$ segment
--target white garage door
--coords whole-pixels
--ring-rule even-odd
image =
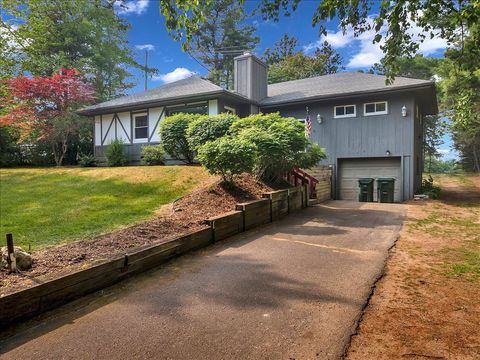
[[[395,202],[401,202],[401,163],[400,158],[378,158],[372,159],[364,158],[362,159],[347,159],[339,160],[338,177],[339,197],[343,200],[358,200],[359,189],[358,184],[358,179],[363,178],[391,178],[395,178],[395,189],[394,198]],[[377,201],[377,187],[375,180],[374,189],[374,201]]]

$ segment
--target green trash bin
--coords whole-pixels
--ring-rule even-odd
[[[373,202],[373,191],[374,179],[370,178],[360,178],[362,179],[358,179],[359,191],[359,201],[362,202]]]
[[[394,201],[394,187],[395,179],[393,178],[378,178],[377,181],[377,198],[378,202],[383,203],[393,203]]]

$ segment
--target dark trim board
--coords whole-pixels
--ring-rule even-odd
[[[119,116],[117,114],[118,123],[119,121],[120,125],[122,128],[129,142],[131,142],[131,139],[129,135],[124,127],[122,122]]]
[[[163,107],[161,112],[158,118],[157,119],[152,131],[149,136],[148,142],[150,142],[153,136],[154,135],[158,125],[161,119],[165,112],[166,107]]]
[[[115,117],[113,116],[109,126],[107,130],[103,139],[102,140],[101,145],[104,145],[106,138],[111,128],[114,121]]]

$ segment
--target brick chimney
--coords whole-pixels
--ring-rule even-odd
[[[259,101],[266,97],[267,97],[267,65],[257,57],[249,52],[246,52],[242,55],[234,58],[234,90],[238,93],[254,101]]]

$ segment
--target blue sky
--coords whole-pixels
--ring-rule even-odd
[[[334,20],[327,23],[328,35],[324,37],[319,37],[318,28],[311,27],[311,19],[317,5],[317,1],[302,1],[298,10],[289,17],[282,17],[279,22],[265,21],[258,15],[251,18],[249,22],[257,26],[257,34],[261,40],[254,52],[258,55],[262,55],[265,49],[272,46],[285,32],[299,40],[299,49],[303,49],[307,52],[314,51],[317,42],[321,43],[326,39],[342,56],[347,71],[354,71],[360,69],[368,69],[382,58],[382,53],[378,45],[372,44],[373,33],[366,33],[355,39],[351,30],[344,34],[338,29],[338,21]],[[208,71],[181,50],[181,44],[171,39],[165,28],[163,19],[159,12],[158,2],[154,0],[127,0],[125,10],[119,10],[121,16],[128,20],[133,25],[128,35],[131,46],[136,51],[138,61],[143,63],[145,47],[149,49],[149,64],[159,70],[159,74],[149,80],[149,88],[157,86],[172,80],[176,80],[193,72],[204,76]],[[442,39],[438,38],[427,42],[421,46],[421,52],[428,56],[441,56],[446,44]],[[136,70],[135,78],[138,85],[131,92],[137,92],[143,89],[143,75]],[[247,10],[253,10],[258,6],[258,1],[247,1]]]

